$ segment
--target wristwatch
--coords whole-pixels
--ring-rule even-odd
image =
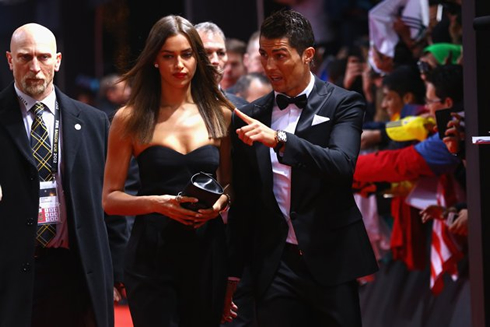
[[[275,137],[277,144],[274,148],[274,150],[276,153],[280,151],[280,150],[287,142],[287,134],[285,131],[281,130],[277,130],[275,134]]]

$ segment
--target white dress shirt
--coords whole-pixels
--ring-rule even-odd
[[[55,237],[51,240],[47,247],[62,247],[69,248],[68,235],[66,205],[63,188],[62,187],[62,178],[61,174],[62,168],[62,137],[59,138],[58,157],[58,170],[54,176],[57,183],[57,192],[60,205],[60,223],[57,224]],[[34,111],[30,111],[37,101],[28,95],[19,90],[15,84],[14,85],[19,101],[23,119],[28,139],[30,140],[31,127],[35,117]],[[41,101],[47,109],[43,111],[42,118],[48,131],[51,147],[53,147],[53,137],[55,116],[56,100],[56,95],[53,88],[53,91],[45,98]],[[62,135],[61,113],[60,111],[60,135]]]
[[[273,191],[277,202],[286,220],[289,227],[289,230],[286,242],[293,244],[298,244],[298,243],[290,217],[291,195],[291,167],[280,163],[277,158],[278,154],[271,147],[270,152],[273,176]],[[275,102],[272,112],[271,127],[274,130],[283,130],[289,133],[294,134],[298,122],[302,111],[303,110],[299,108],[294,104],[290,104],[285,109],[281,110]],[[308,97],[313,88],[315,79],[313,74],[311,74],[309,85],[297,96],[304,94]],[[279,94],[276,91],[275,95]]]

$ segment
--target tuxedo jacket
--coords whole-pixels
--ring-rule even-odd
[[[364,99],[357,93],[348,91],[315,78],[314,87],[308,98],[308,104],[302,111],[294,134],[288,133],[283,155],[278,157],[279,162],[292,167],[290,216],[304,260],[314,279],[322,285],[336,285],[375,272],[377,265],[360,213],[354,200],[351,186],[357,157],[360,149],[360,137],[365,107]],[[229,214],[228,223],[230,250],[230,276],[240,276],[245,264],[250,266],[258,297],[262,294],[270,283],[279,265],[289,228],[274,196],[272,168],[269,148],[256,141],[251,147],[238,140],[235,130],[243,126],[244,122],[234,114],[231,134],[233,145],[233,187],[235,195]],[[273,92],[242,108],[244,113],[270,127],[272,110],[275,101]]]
[[[109,123],[104,113],[80,102],[71,99],[56,88],[56,94],[61,116],[61,169],[63,188],[66,202],[70,249],[80,258],[95,316],[97,326],[113,326],[113,279],[110,254],[101,201],[103,179]],[[34,278],[34,252],[39,200],[39,182],[38,173],[23,120],[18,99],[13,84],[0,92],[0,183],[3,195],[0,204],[0,326],[31,326],[31,314]]]

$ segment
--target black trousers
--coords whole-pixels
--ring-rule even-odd
[[[93,311],[82,269],[79,259],[73,252],[67,249],[51,249],[36,249],[35,262],[35,269],[34,292],[32,318],[32,327],[65,327],[69,326],[80,327],[90,327],[95,326]]]
[[[262,297],[257,301],[257,317],[259,326],[270,327],[356,327],[362,326],[357,281],[355,280],[342,284],[327,287],[316,282],[309,272],[304,262],[302,255],[295,246],[287,245],[283,253],[279,268],[271,284]]]

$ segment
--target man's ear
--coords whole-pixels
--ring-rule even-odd
[[[10,70],[12,71],[13,69],[13,64],[12,60],[13,60],[11,52],[7,51],[6,52],[6,56]]]
[[[415,99],[413,98],[415,98],[412,92],[407,92],[403,97],[402,99],[404,104],[408,104],[416,102],[414,101]]]
[[[303,62],[308,65],[312,65],[311,64],[314,58],[315,53],[315,49],[313,47],[309,47],[305,49],[303,53]]]
[[[60,51],[59,53],[57,53],[55,58],[56,62],[55,66],[54,68],[56,72],[58,72],[60,68],[61,65],[62,55]]]
[[[453,98],[447,97],[446,98],[443,103],[444,103],[445,107],[448,108],[452,108],[454,104],[454,101],[451,99]]]

